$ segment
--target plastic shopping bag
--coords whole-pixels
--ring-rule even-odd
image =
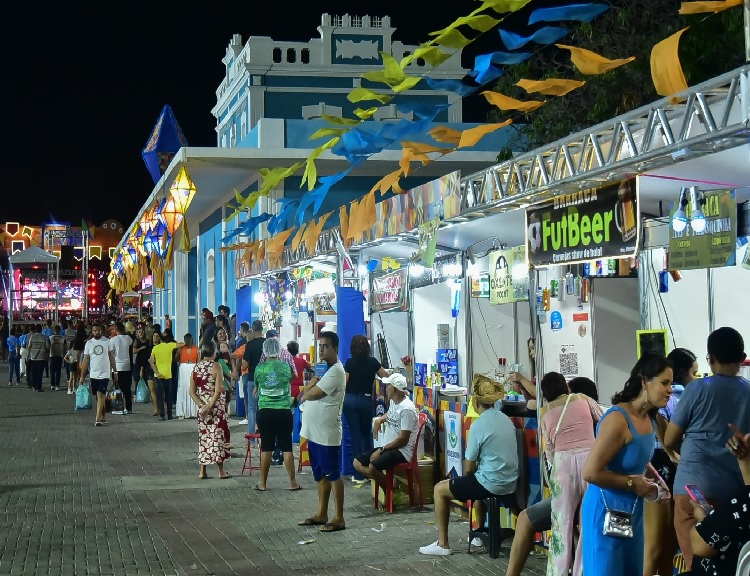
[[[91,393],[88,384],[80,384],[76,392],[76,410],[88,409],[92,409],[92,402]]]
[[[145,380],[141,378],[138,383],[136,389],[136,402],[141,403],[150,403],[150,392],[147,384]]]

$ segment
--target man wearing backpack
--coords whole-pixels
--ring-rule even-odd
[[[28,336],[26,343],[27,353],[27,365],[30,372],[32,389],[37,392],[42,392],[42,380],[44,371],[47,364],[49,352],[49,340],[42,332],[42,326],[38,324],[34,326],[34,332]]]

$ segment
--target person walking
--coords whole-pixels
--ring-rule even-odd
[[[32,389],[37,392],[42,392],[42,384],[43,374],[47,365],[49,352],[49,341],[47,337],[42,334],[42,326],[38,324],[34,326],[34,331],[28,338],[26,342],[26,346],[28,353],[27,360],[27,364],[30,368]]]
[[[225,471],[223,462],[230,457],[229,440],[229,429],[227,423],[227,408],[223,391],[223,373],[221,367],[214,359],[216,350],[213,341],[207,339],[201,347],[201,358],[194,368],[190,380],[190,396],[198,407],[199,453],[200,479],[207,479],[207,465],[216,464],[220,479],[226,479],[232,476]]]
[[[596,438],[584,465],[584,481],[588,483],[581,507],[581,524],[583,544],[583,573],[587,576],[639,576],[643,574],[644,560],[643,498],[657,499],[669,495],[665,485],[662,491],[648,466],[655,447],[655,413],[669,401],[673,376],[672,369],[665,357],[647,352],[634,366],[623,390],[612,397],[613,406],[602,417],[597,427]],[[612,521],[611,511],[618,512],[619,517],[628,519],[631,535],[625,538]]]
[[[315,514],[299,522],[301,526],[322,526],[320,532],[332,532],[346,529],[344,517],[344,486],[341,476],[341,452],[342,430],[341,418],[346,386],[346,373],[338,357],[339,337],[335,332],[324,331],[319,334],[319,360],[329,366],[326,372],[321,378],[313,377],[304,388],[302,394],[305,412],[302,422],[302,436],[308,440],[308,450],[314,479],[318,484],[318,508]],[[328,516],[328,506],[332,490],[335,498],[335,516],[329,521]]]
[[[101,325],[95,324],[91,327],[92,337],[85,345],[81,365],[81,384],[85,381],[86,376],[89,372],[91,376],[91,390],[97,400],[97,406],[95,420],[95,426],[102,426],[107,424],[105,407],[106,395],[110,374],[112,374],[116,383],[118,377],[114,353],[110,349],[108,339],[103,336],[103,329]]]
[[[162,341],[157,332],[154,332],[154,345],[151,351],[151,355],[149,359],[149,363],[156,379],[158,412],[161,420],[172,420],[172,369],[174,357],[174,351],[184,346],[184,342],[176,342],[172,340],[168,342]],[[165,415],[165,405],[166,407],[166,418]]]
[[[127,335],[125,325],[121,322],[116,322],[116,335],[109,340],[110,349],[114,354],[118,376],[117,381],[118,386],[123,395],[124,402],[125,414],[132,414],[133,407],[132,380],[130,354],[130,350],[133,343],[131,337]]]
[[[289,477],[290,491],[298,491],[301,487],[296,481],[292,448],[293,416],[291,410],[292,401],[291,390],[291,370],[287,363],[279,360],[281,345],[277,338],[267,338],[263,344],[263,353],[266,359],[257,366],[254,377],[255,390],[258,400],[257,425],[261,438],[261,479],[254,489],[265,492],[274,449],[277,445],[283,455],[283,462]]]
[[[50,371],[51,389],[56,391],[60,389],[61,378],[63,365],[63,361],[65,353],[65,338],[61,333],[61,326],[55,325],[53,329],[53,335],[49,337],[49,359]]]
[[[372,447],[372,432],[374,412],[373,393],[375,377],[386,378],[389,374],[376,358],[372,357],[370,343],[364,335],[355,335],[352,339],[350,347],[351,356],[346,362],[344,366],[347,381],[343,412],[351,436],[352,454],[359,455],[368,453]],[[365,477],[355,465],[355,474],[353,479],[361,480]]]
[[[17,335],[18,331],[15,325],[9,332],[9,337],[7,338],[8,362],[8,385],[12,386],[14,372],[16,377],[16,385],[20,385],[20,357],[20,342]]]

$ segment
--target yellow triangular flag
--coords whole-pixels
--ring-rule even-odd
[[[562,96],[572,91],[585,85],[585,81],[581,81],[568,79],[549,79],[538,81],[526,79],[522,79],[515,84],[529,93],[539,93],[551,96]]]
[[[309,224],[305,223],[298,229],[295,235],[292,240],[291,247],[293,252],[297,251],[301,242],[303,238],[303,234],[305,230],[308,225]]]
[[[483,94],[489,103],[497,107],[502,111],[515,110],[522,112],[530,112],[536,110],[544,104],[544,101],[538,101],[534,100],[530,101],[521,101],[493,91],[484,91],[480,94]]]
[[[355,103],[365,101],[374,100],[384,104],[388,102],[392,99],[392,96],[386,94],[378,93],[369,89],[361,87],[357,87],[350,92],[347,96],[347,98],[350,102]]]
[[[635,60],[635,57],[610,60],[590,50],[572,46],[560,44],[555,44],[557,47],[571,52],[571,61],[580,73],[587,75],[598,75],[612,70]]]
[[[688,28],[686,27],[660,42],[653,47],[650,59],[652,78],[656,91],[660,96],[668,96],[687,89],[687,83],[680,62],[678,54],[679,40],[681,36]]]
[[[438,126],[428,131],[428,132],[436,141],[448,143],[456,145],[460,142],[461,136],[461,132],[446,126]]]
[[[513,122],[510,118],[504,122],[491,124],[483,124],[473,128],[464,130],[462,133],[458,148],[470,147],[475,145],[486,135],[499,129],[507,126]]]
[[[716,13],[734,7],[743,5],[743,0],[726,0],[724,1],[698,1],[682,2],[678,13],[681,15],[686,15],[706,13]]]

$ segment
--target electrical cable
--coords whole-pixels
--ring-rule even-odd
[[[677,347],[673,329],[670,322],[668,313],[665,306],[661,292],[662,291],[658,291],[658,298],[664,312],[666,320],[667,325],[671,334],[674,348]],[[658,284],[658,274],[654,265],[652,259],[649,259],[655,277]]]
[[[484,315],[481,304],[481,299],[477,299],[478,306],[476,307],[478,308],[484,324],[485,332],[487,336],[487,340],[491,348],[494,355],[493,363],[495,363],[499,357],[495,349],[489,334],[487,322]]]

